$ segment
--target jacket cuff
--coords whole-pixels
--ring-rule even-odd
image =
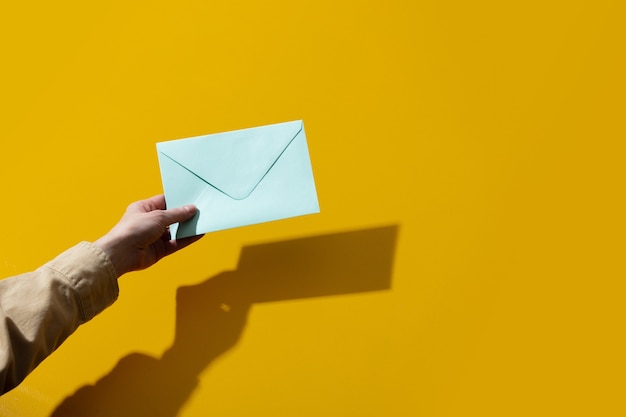
[[[83,322],[89,321],[116,300],[119,293],[119,289],[117,280],[118,276],[113,265],[106,254],[97,246],[88,242],[82,242],[64,252],[45,265],[59,272],[66,278],[77,293]]]

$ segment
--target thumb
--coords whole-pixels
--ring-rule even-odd
[[[179,222],[182,222],[191,218],[197,213],[197,208],[193,205],[187,205],[179,207],[165,210],[162,212],[168,225]]]

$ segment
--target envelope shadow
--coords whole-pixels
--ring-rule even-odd
[[[393,260],[398,232],[398,225],[243,247],[237,270],[220,273],[196,285],[180,287],[176,295],[176,322],[175,339],[171,347],[159,358],[139,353],[133,353],[121,359],[112,370],[93,385],[84,386],[63,401],[52,414],[53,417],[66,416],[176,416],[198,385],[200,375],[214,361],[238,342],[246,325],[249,310],[254,303],[270,302],[386,290],[391,288]]]

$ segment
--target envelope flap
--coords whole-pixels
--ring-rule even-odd
[[[234,199],[243,199],[248,197],[294,139],[303,129],[302,121],[289,122],[233,131],[159,143],[157,147],[158,151],[215,188]]]

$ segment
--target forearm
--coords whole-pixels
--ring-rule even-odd
[[[91,319],[109,305],[114,302],[118,295],[117,274],[113,266],[103,251],[93,244],[82,242],[35,271],[0,281],[0,388],[3,393],[15,387],[45,358],[82,324]]]

